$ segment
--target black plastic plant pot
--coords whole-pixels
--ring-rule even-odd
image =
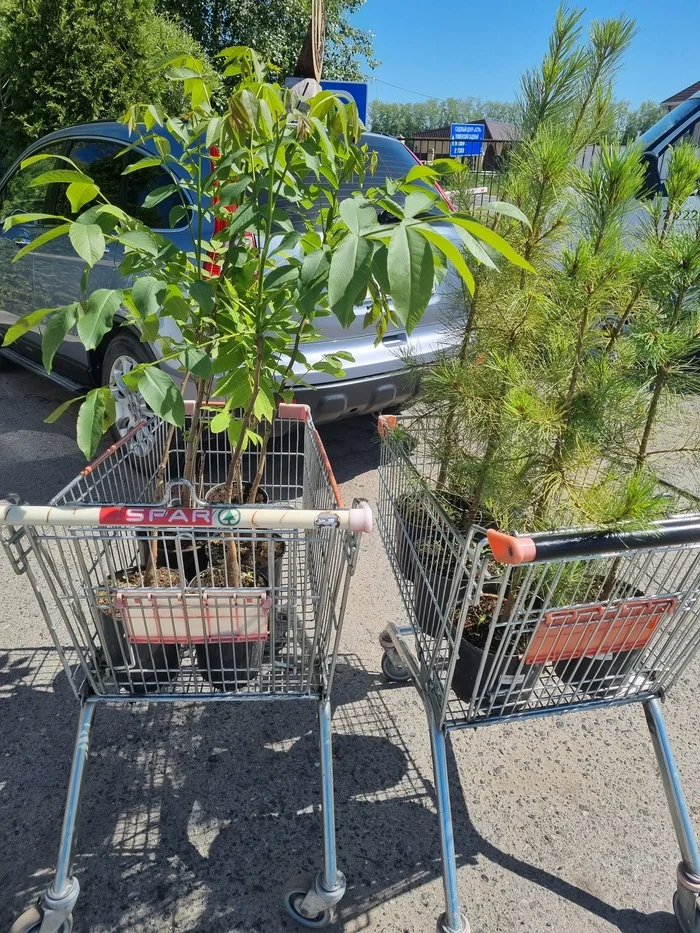
[[[262,640],[227,643],[210,641],[195,646],[199,672],[215,690],[226,692],[235,692],[244,688],[257,676],[262,665],[266,642]]]
[[[420,540],[426,536],[430,536],[429,517],[419,497],[415,497],[410,494],[406,494],[397,500],[396,512],[397,516],[396,527],[396,557],[399,570],[408,581],[413,581],[416,573],[416,549]]]
[[[608,654],[601,658],[589,658],[585,657],[558,662],[553,665],[555,673],[562,681],[575,687],[592,699],[607,699],[616,695],[623,686],[637,659],[641,653],[641,649]]]
[[[624,687],[648,639],[664,614],[674,603],[667,598],[649,598],[641,591],[630,588],[620,597],[626,600],[622,605],[618,602],[580,606],[567,610],[569,627],[578,623],[582,631],[569,636],[571,641],[582,643],[589,637],[586,651],[582,651],[577,657],[556,661],[553,665],[556,675],[564,682],[572,686],[592,699],[610,699],[617,695]],[[612,648],[616,640],[623,650],[604,650],[605,642]],[[584,627],[587,623],[592,635],[587,637]],[[578,622],[578,616],[590,622]]]
[[[158,536],[156,544],[156,567],[166,567],[182,573],[187,580],[196,573],[197,567],[202,565],[206,558],[206,543],[195,541],[191,536],[178,538]],[[144,569],[148,567],[153,540],[146,537],[139,540],[139,555],[141,565]]]
[[[529,699],[539,679],[544,664],[521,665],[521,656],[517,655],[510,657],[510,651],[500,658],[497,652],[487,652],[471,643],[466,637],[462,637],[451,688],[463,702],[470,703],[475,689],[483,656],[486,652],[486,659],[480,680],[480,693],[484,693],[482,687],[490,683],[493,685],[483,697],[476,711],[487,712],[491,716],[503,716],[517,713],[526,708]]]
[[[235,490],[232,496],[230,502],[227,502],[225,494],[226,484],[222,483],[211,488],[205,495],[205,501],[211,504],[228,505],[249,505],[248,500],[252,487],[252,483],[246,481],[243,485],[243,503],[239,503]],[[269,495],[264,487],[260,486],[257,489],[255,502],[258,504],[267,504],[269,501]]]
[[[416,619],[418,625],[422,632],[432,637],[436,637],[444,625],[454,582],[454,575],[450,571],[455,569],[454,561],[441,569],[448,571],[444,575],[436,572],[432,573],[424,569],[418,568],[415,577],[415,584],[413,596]],[[467,577],[466,572],[458,588],[457,603],[461,602],[466,592],[467,584]]]
[[[100,638],[111,669],[114,673],[116,682],[130,693],[141,694],[155,693],[170,687],[180,672],[180,650],[178,644],[165,644],[157,642],[136,644],[129,641],[121,618],[114,616],[112,612],[100,608]]]
[[[263,638],[237,641],[219,641],[210,636],[207,641],[195,644],[195,651],[200,675],[216,690],[224,692],[234,692],[244,689],[258,674],[262,665],[267,639]],[[190,583],[191,587],[201,587],[205,591],[216,593],[217,587],[211,587],[206,583],[195,577]],[[256,574],[256,588],[267,587],[268,577],[259,567]],[[281,571],[282,554],[277,559]]]

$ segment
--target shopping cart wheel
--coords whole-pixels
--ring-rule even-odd
[[[676,922],[681,933],[700,933],[700,909],[697,898],[693,906],[683,904],[678,892],[675,892],[673,898],[673,905]]]
[[[325,907],[322,911],[310,917],[304,916],[301,911],[302,905],[310,891],[316,888],[315,878],[310,873],[302,873],[290,879],[285,886],[284,893],[284,905],[287,912],[297,923],[308,928],[322,929],[332,923],[335,917],[335,910],[334,906]]]
[[[39,933],[43,917],[43,913],[36,905],[25,912],[18,918],[10,929],[10,933]],[[67,919],[56,933],[71,933],[73,926],[73,919],[71,915]]]
[[[381,665],[382,672],[386,680],[391,683],[403,683],[410,681],[410,674],[408,668],[403,667],[394,663],[385,651],[382,658]]]

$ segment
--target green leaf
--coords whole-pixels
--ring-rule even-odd
[[[96,224],[88,224],[72,223],[68,232],[70,240],[76,253],[92,268],[104,255],[106,245],[104,235],[100,227]]]
[[[183,323],[187,322],[190,316],[191,308],[187,301],[181,296],[177,295],[173,295],[166,300],[163,310],[164,315],[172,318],[176,321]]]
[[[129,231],[118,236],[119,242],[136,252],[154,256],[158,254],[159,248],[155,240],[151,234],[143,230]]]
[[[339,211],[341,217],[352,233],[359,236],[361,232],[369,228],[377,223],[377,214],[373,207],[365,201],[355,198],[348,198],[340,202]]]
[[[134,304],[140,315],[145,318],[158,313],[166,290],[166,284],[151,276],[138,277],[132,289],[131,296]]]
[[[411,168],[406,177],[406,182],[409,183],[419,180],[434,180],[437,176],[437,172],[430,166],[421,164],[417,164]]]
[[[237,209],[231,216],[232,218],[226,232],[231,237],[243,232],[250,226],[254,218],[255,214],[253,203],[249,201]]]
[[[97,206],[96,207],[96,214],[104,214],[113,216],[118,219],[123,221],[128,219],[128,215],[120,208],[111,204],[102,204]]]
[[[273,267],[265,276],[264,283],[265,289],[282,289],[290,287],[296,284],[300,274],[300,267],[293,265],[282,265]]]
[[[162,162],[161,158],[157,156],[147,156],[127,166],[128,167],[121,173],[125,175],[137,171],[154,166],[161,166]]]
[[[58,420],[75,402],[80,401],[86,397],[82,396],[67,400],[55,409],[44,419],[44,423],[51,424]]]
[[[330,306],[343,327],[349,327],[354,319],[355,300],[363,287],[366,288],[371,274],[373,249],[373,243],[350,232],[341,243],[332,256],[329,275],[328,288]]]
[[[150,408],[163,420],[180,428],[184,426],[185,411],[183,399],[180,390],[166,372],[154,366],[149,366],[144,370],[139,382],[139,391]]]
[[[5,332],[2,346],[9,346],[19,338],[37,326],[47,315],[51,313],[54,309],[39,309],[31,312],[21,318],[17,321]]]
[[[200,280],[195,280],[190,286],[190,295],[205,314],[209,315],[214,310],[215,304],[215,292],[216,288],[214,284]]]
[[[245,369],[241,367],[223,376],[216,384],[214,390],[214,394],[218,396],[226,396],[229,409],[240,409],[246,407],[250,401],[251,393],[251,387]]]
[[[528,271],[534,271],[531,265],[513,249],[503,237],[481,224],[461,214],[451,214],[444,218],[445,222],[452,222],[465,229],[477,238],[485,242],[513,264]]]
[[[373,259],[372,269],[374,277],[385,295],[389,295],[391,291],[391,287],[389,281],[387,264],[388,260],[388,248],[382,244],[377,246]]]
[[[410,193],[406,198],[404,206],[404,217],[411,218],[415,217],[419,214],[429,211],[434,207],[435,197],[424,191]]]
[[[186,348],[177,358],[185,370],[203,379],[207,379],[212,375],[213,367],[211,360],[207,354],[202,350],[194,347]]]
[[[486,212],[502,214],[517,220],[524,224],[531,229],[530,221],[526,216],[519,208],[512,204],[507,202],[493,201],[480,206],[477,210],[482,210]]]
[[[227,430],[232,419],[231,412],[226,408],[217,413],[211,421],[210,424],[210,431],[215,434],[222,433]]]
[[[259,390],[254,403],[253,412],[254,416],[259,420],[272,421],[274,416],[274,399],[267,386],[260,386]]]
[[[56,169],[41,174],[34,179],[29,184],[30,187],[41,187],[53,183],[69,183],[73,182],[93,184],[92,179],[83,173],[76,170],[66,169]]]
[[[148,209],[153,207],[165,200],[178,190],[177,186],[173,184],[169,184],[152,190],[145,198],[143,202],[143,208]]]
[[[106,333],[111,330],[114,316],[121,306],[122,300],[122,290],[98,289],[89,295],[86,313],[79,319],[77,328],[79,337],[87,350],[95,349],[101,342]]]
[[[461,227],[456,228],[465,247],[477,261],[493,269],[498,270],[499,266],[494,261],[492,255],[499,255],[491,248],[479,241],[466,230]]]
[[[87,182],[73,182],[67,188],[66,193],[71,205],[72,213],[77,214],[80,209],[87,204],[95,199],[99,192],[99,188],[95,184]]]
[[[388,252],[387,268],[394,307],[399,318],[409,332],[413,329],[423,315],[432,294],[435,272],[432,251],[427,241],[413,228],[403,223],[394,229]]]
[[[431,168],[440,175],[453,174],[462,174],[465,170],[465,166],[459,160],[452,158],[443,158],[432,161]]]
[[[450,261],[466,284],[471,294],[473,295],[475,285],[473,276],[460,250],[448,239],[430,227],[426,225],[415,228]]]
[[[250,177],[246,176],[238,180],[224,185],[216,193],[220,203],[225,206],[237,204],[241,194],[246,190],[251,181]]]
[[[21,213],[14,214],[6,218],[3,223],[3,231],[7,232],[15,226],[22,224],[32,223],[41,220],[59,220],[54,215],[42,213]]]
[[[12,261],[16,262],[29,253],[54,239],[64,235],[69,232],[71,224],[61,224],[47,230],[34,239],[15,254]]]
[[[56,352],[63,342],[66,336],[76,322],[79,307],[77,302],[57,310],[48,321],[44,328],[42,336],[42,359],[44,367],[49,374],[52,369],[53,360]]]
[[[106,403],[103,388],[90,390],[78,413],[77,426],[77,443],[87,460],[91,460],[94,456],[102,436],[106,410]]]

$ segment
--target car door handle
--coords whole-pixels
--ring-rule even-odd
[[[22,247],[27,246],[31,243],[31,239],[25,235],[19,235],[15,237],[14,236],[13,241],[17,246]]]

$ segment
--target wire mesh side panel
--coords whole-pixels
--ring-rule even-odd
[[[312,696],[323,690],[333,671],[344,606],[343,594],[357,537],[329,525],[312,530],[190,526],[173,529],[126,527],[28,527],[25,535],[44,578],[38,594],[52,604],[46,615],[60,618],[65,639],[79,663],[71,668],[66,651],[61,654],[74,683],[86,678],[97,695],[224,694],[236,697]],[[53,503],[159,505],[169,489],[177,506],[185,454],[184,435],[155,420],[146,429],[109,451],[57,496]],[[264,497],[256,506],[263,511],[267,503],[289,507],[336,508],[340,505],[325,456],[312,425],[292,420],[277,424],[264,464],[253,449],[244,454],[242,472],[246,495],[259,472]],[[205,480],[199,492],[223,508],[220,486],[227,478],[231,452],[227,440],[204,431],[196,454]]]
[[[664,548],[510,568],[493,561],[483,530],[470,519],[468,533],[459,528],[466,504],[438,490],[439,463],[427,453],[432,445],[417,442],[416,434],[399,426],[382,440],[378,524],[409,618],[414,627],[422,688],[447,726],[473,725],[579,706],[627,702],[668,691],[700,646],[700,559],[698,550]]]

